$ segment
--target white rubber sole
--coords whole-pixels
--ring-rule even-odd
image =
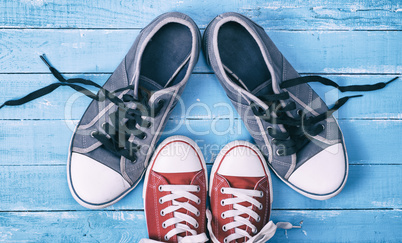
[[[224,147],[219,153],[214,162],[211,172],[209,187],[209,197],[211,197],[212,186],[212,182],[219,166],[219,162],[221,161],[223,157],[226,153],[228,151],[232,148],[239,145],[246,146],[250,148],[257,153],[258,157],[260,158],[263,163],[263,166],[266,173],[268,175],[270,192],[270,202],[272,206],[273,199],[273,195],[272,178],[265,159],[260,151],[255,145],[250,143],[250,142],[240,140],[236,140],[231,142],[224,146]]]

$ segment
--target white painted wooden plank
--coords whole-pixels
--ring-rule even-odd
[[[0,73],[31,72],[48,72],[47,68],[39,58],[42,53],[46,53],[51,62],[62,72],[113,72],[125,55],[140,30],[98,30],[54,29],[50,30],[24,29],[20,30],[10,29],[3,29],[0,33]],[[267,33],[299,73],[402,73],[402,67],[401,63],[402,49],[398,48],[402,35],[402,31],[284,31],[272,30]],[[206,64],[202,54],[194,72],[212,72]]]
[[[160,1],[119,1],[115,4],[105,1],[90,2],[82,0],[72,2],[64,0],[55,2],[43,1],[13,1],[1,0],[0,5],[3,9],[0,13],[0,27],[15,28],[141,28],[158,15],[170,11],[181,11],[193,18],[200,27],[205,27],[212,18],[219,14],[230,11],[242,13],[267,28],[276,29],[374,29],[402,29],[400,14],[401,7],[399,3],[391,0],[381,1],[361,1],[357,2],[317,0],[305,2],[288,0],[276,1],[268,1],[260,0],[251,2],[245,1],[216,1],[212,0],[198,1],[180,1],[176,0]]]
[[[171,115],[171,119],[201,119],[230,118],[239,118],[238,114],[232,105],[214,74],[192,74],[178,105]],[[312,87],[324,100],[330,107],[339,98],[346,95],[363,94],[364,97],[351,100],[335,114],[342,119],[402,119],[401,111],[402,101],[399,96],[402,85],[402,78],[382,90],[372,92],[340,93],[336,89],[319,84],[311,83]],[[67,87],[63,87],[51,94],[20,107],[6,107],[0,110],[0,119],[80,119],[91,100],[86,97]],[[51,74],[0,74],[0,104],[10,99],[20,98],[27,94],[57,81]],[[342,85],[369,84],[388,81],[396,76],[390,75],[324,75]],[[110,75],[106,74],[94,74],[90,75],[74,74],[66,74],[66,78],[79,77],[93,80],[102,85]]]
[[[343,191],[335,197],[326,201],[319,201],[310,199],[303,196],[294,191],[273,175],[273,196],[274,200],[273,209],[380,209],[389,208],[400,209],[402,204],[402,196],[400,192],[402,189],[402,165],[351,165],[349,175],[348,181]],[[0,185],[2,189],[0,192],[0,211],[32,211],[73,210],[85,210],[85,208],[79,205],[72,197],[68,188],[66,176],[66,166],[0,166]],[[143,203],[142,194],[143,182],[141,182],[137,188],[116,204],[107,208],[107,210],[138,210],[143,209]],[[208,171],[212,168],[208,165]]]
[[[51,242],[137,242],[142,238],[147,236],[145,217],[142,211],[87,211],[83,212],[36,212],[0,213],[0,240],[8,242],[22,241]],[[402,237],[402,231],[396,229],[402,227],[401,210],[343,210],[291,211],[273,211],[271,219],[275,222],[282,221],[288,221],[295,225],[301,224],[302,228],[289,230],[278,229],[275,235],[269,242],[382,242],[399,242]]]

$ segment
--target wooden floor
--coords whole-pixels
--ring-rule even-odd
[[[68,77],[85,77],[102,85],[123,58],[142,27],[158,15],[168,11],[181,11],[192,17],[202,30],[218,14],[229,11],[240,12],[262,25],[284,55],[302,75],[313,74],[323,75],[343,85],[383,82],[402,74],[402,6],[400,1],[384,0],[339,1],[335,4],[327,0],[296,1],[290,0],[266,1],[194,0],[134,1],[0,0],[0,102],[23,95],[56,81],[38,57],[44,52],[53,64]],[[0,242],[136,242],[147,235],[141,192],[142,184],[120,202],[103,210],[89,210],[76,203],[69,192],[66,177],[67,152],[72,130],[79,120],[90,100],[64,88],[24,106],[0,109]],[[402,79],[383,90],[365,93],[364,97],[349,101],[337,114],[347,145],[350,167],[349,179],[344,190],[335,198],[325,201],[313,201],[298,194],[273,177],[274,197],[272,218],[273,222],[286,221],[303,227],[287,231],[278,230],[272,242],[402,242]],[[252,140],[236,112],[231,113],[226,104],[230,102],[202,55],[183,94],[183,106],[175,109],[169,121],[163,138],[178,134],[185,135],[197,141],[202,150],[210,168],[220,147],[235,139]],[[329,105],[342,95],[335,90],[318,85],[311,85]]]

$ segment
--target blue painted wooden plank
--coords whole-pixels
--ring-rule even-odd
[[[178,105],[171,115],[172,119],[203,119],[240,118],[229,100],[214,74],[193,74],[190,79]],[[63,87],[51,94],[20,107],[6,107],[0,110],[0,119],[80,119],[91,100],[69,88]],[[351,100],[338,111],[335,115],[342,119],[402,119],[401,111],[402,101],[399,97],[399,92],[402,88],[402,79],[391,84],[386,89],[373,92],[364,92],[364,97]],[[0,74],[0,103],[10,99],[15,99],[57,81],[52,75],[44,74]],[[395,76],[389,75],[324,75],[342,85],[363,84],[370,84],[387,81]],[[319,84],[311,83],[314,89],[331,107],[335,101],[345,95],[352,95],[356,93],[341,94],[336,89]],[[90,75],[74,74],[67,74],[66,77],[80,77],[93,80],[102,85],[110,75],[106,74],[94,74]]]
[[[318,201],[307,198],[294,191],[273,175],[273,209],[279,209],[386,209],[388,208],[401,209],[402,201],[402,178],[400,175],[402,172],[402,165],[351,165],[348,181],[343,191],[338,195],[330,200],[322,201]],[[0,211],[31,211],[76,210],[87,210],[75,201],[70,194],[67,183],[66,176],[66,169],[64,165],[61,166],[0,166],[0,185],[2,189],[0,192]],[[144,208],[143,204],[142,193],[143,183],[141,182],[138,187],[123,199],[114,205],[107,208],[106,210],[140,210]],[[212,165],[208,164],[208,169],[210,172]]]
[[[25,120],[27,121],[0,120],[0,165],[26,165],[65,164],[67,159],[68,146],[77,121]],[[402,151],[399,147],[402,142],[402,120],[340,120],[340,126],[344,133],[350,164],[402,164]],[[212,163],[222,147],[233,140],[243,140],[252,141],[252,138],[246,129],[242,121],[238,120],[169,120],[165,132],[162,136],[160,141],[169,136],[176,135],[188,136],[197,142],[201,149],[207,162]]]
[[[0,213],[0,241],[9,242],[137,242],[142,238],[147,237],[145,218],[144,213],[136,211],[126,212],[112,212],[89,211],[85,212],[54,212],[14,213]]]
[[[28,73],[49,72],[36,56],[45,52],[61,71],[77,73],[81,76],[96,77],[97,82],[102,83],[118,64],[132,43],[139,29],[160,13],[172,10],[182,11],[193,17],[202,29],[217,14],[228,11],[236,11],[247,15],[267,29],[272,39],[300,73],[339,74],[327,76],[344,85],[373,83],[390,79],[386,74],[398,74],[402,73],[400,44],[402,23],[400,3],[392,0],[351,2],[345,1],[312,0],[307,3],[289,0],[269,1],[177,1],[121,1],[115,5],[103,0],[92,2],[80,0],[51,2],[42,0],[28,1],[14,1],[0,0],[0,30],[0,51],[0,103],[8,97],[13,98],[54,81],[48,74],[9,75],[9,73]],[[104,211],[86,211],[73,200],[68,190],[65,172],[66,151],[72,133],[68,126],[73,127],[90,101],[82,97],[74,103],[70,116],[65,117],[66,103],[74,92],[64,90],[19,108],[0,110],[0,241],[38,241],[42,242],[69,241],[136,242],[146,234],[141,195],[141,186],[120,202]],[[297,194],[274,177],[274,206],[273,221],[303,222],[301,230],[279,231],[272,241],[323,242],[399,242],[402,238],[402,224],[401,163],[402,125],[401,100],[398,96],[402,84],[396,83],[386,90],[368,93],[362,98],[351,101],[339,111],[340,125],[344,131],[351,165],[348,183],[340,195],[324,202],[311,200]],[[210,167],[220,147],[235,139],[251,140],[236,112],[227,119],[217,116],[227,114],[225,107],[213,107],[220,102],[227,100],[213,75],[202,74],[193,76],[183,97],[186,113],[175,110],[167,127],[171,134],[187,135],[197,140]],[[338,92],[318,85],[313,87],[330,103],[338,98]],[[211,73],[202,57],[194,72]],[[212,110],[209,115],[202,106],[193,107],[204,102]],[[231,131],[217,135],[211,128],[220,131]],[[372,31],[343,31],[339,30],[377,30]],[[46,119],[22,121],[17,119]],[[97,73],[93,75],[82,75],[82,73]],[[378,30],[398,30],[392,32]],[[68,28],[85,28],[79,30]]]
[[[402,232],[399,230],[402,226],[402,215],[400,210],[389,211],[383,210],[363,210],[359,211],[351,210],[338,210],[325,211],[318,210],[316,211],[273,211],[272,218],[273,222],[284,221],[290,222],[295,225],[302,221],[302,229],[278,230],[276,234],[270,242],[360,242],[399,242],[402,238]]]
[[[205,27],[210,20],[219,14],[230,11],[239,12],[251,18],[265,27],[273,29],[376,29],[384,30],[393,29],[401,29],[400,4],[392,0],[382,1],[358,1],[360,2],[340,1],[335,2],[324,0],[316,0],[305,2],[287,0],[275,1],[269,1],[259,0],[251,2],[245,1],[218,1],[209,0],[203,1],[180,1],[176,0],[160,1],[122,1],[118,4],[111,4],[107,1],[90,2],[82,0],[72,2],[66,1],[49,2],[41,0],[35,1],[13,1],[1,0],[0,5],[2,9],[0,16],[0,27],[17,28],[140,28],[144,26],[159,14],[170,11],[181,11],[191,16],[201,27]]]
[[[0,240],[8,242],[22,241],[49,242],[137,242],[142,238],[147,236],[145,217],[143,212],[133,211],[116,212],[94,211],[84,212],[38,212],[0,213]],[[386,242],[399,242],[402,237],[402,231],[398,230],[402,225],[401,212],[396,210],[381,210],[377,211],[365,210],[337,210],[297,211],[273,211],[271,219],[275,222],[282,221],[288,221],[295,225],[301,224],[302,228],[289,230],[278,229],[274,237],[268,242]]]
[[[46,53],[53,64],[63,72],[113,72],[127,52],[140,30],[75,30],[55,29],[49,30],[25,29],[21,30],[9,29],[3,29],[0,33],[0,45],[1,49],[0,60],[0,73],[29,72],[48,72],[47,68],[38,57],[41,53]],[[402,51],[399,47],[402,36],[402,31],[283,31],[273,30],[268,32],[271,38],[298,72],[305,73],[402,73],[402,67],[400,59]],[[206,64],[202,54],[200,60],[194,72],[212,72]]]

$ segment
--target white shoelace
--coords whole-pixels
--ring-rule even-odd
[[[226,218],[233,217],[234,221],[222,226],[222,230],[225,231],[235,228],[235,233],[231,234],[224,239],[224,243],[230,242],[237,239],[246,237],[248,238],[247,242],[254,243],[261,243],[265,242],[274,236],[277,228],[289,229],[299,227],[286,222],[279,222],[275,224],[271,221],[266,224],[256,235],[252,236],[245,230],[238,228],[241,226],[245,225],[252,229],[252,233],[257,233],[257,228],[249,220],[250,217],[255,219],[258,223],[261,219],[260,217],[256,212],[251,209],[254,204],[259,210],[263,209],[263,205],[254,198],[252,197],[263,197],[264,195],[262,191],[246,189],[230,188],[221,188],[221,193],[226,194],[231,194],[235,197],[222,200],[220,205],[233,205],[233,209],[223,212],[219,217]],[[209,209],[207,210],[208,228],[212,242],[219,243],[212,230],[212,215]],[[248,202],[253,205],[246,207],[239,204],[243,202]],[[248,214],[248,218],[241,217],[244,214]]]
[[[192,193],[190,192],[199,192],[200,187],[195,185],[162,185],[157,188],[161,191],[167,191],[172,193],[158,199],[161,204],[168,201],[172,201],[172,205],[165,208],[159,213],[163,216],[173,212],[173,216],[162,223],[162,228],[166,228],[170,226],[175,225],[175,227],[171,230],[164,236],[164,240],[168,241],[172,237],[179,234],[188,232],[192,235],[183,237],[178,236],[178,242],[185,243],[189,242],[200,243],[207,242],[208,239],[205,233],[197,234],[196,230],[191,229],[186,223],[186,222],[193,226],[194,228],[198,228],[200,226],[196,219],[187,214],[181,213],[176,211],[182,208],[196,215],[200,215],[200,211],[196,207],[192,205],[188,202],[180,202],[175,199],[184,198],[199,204],[201,203],[201,199]],[[147,239],[143,239],[139,242],[158,242],[158,241]]]

